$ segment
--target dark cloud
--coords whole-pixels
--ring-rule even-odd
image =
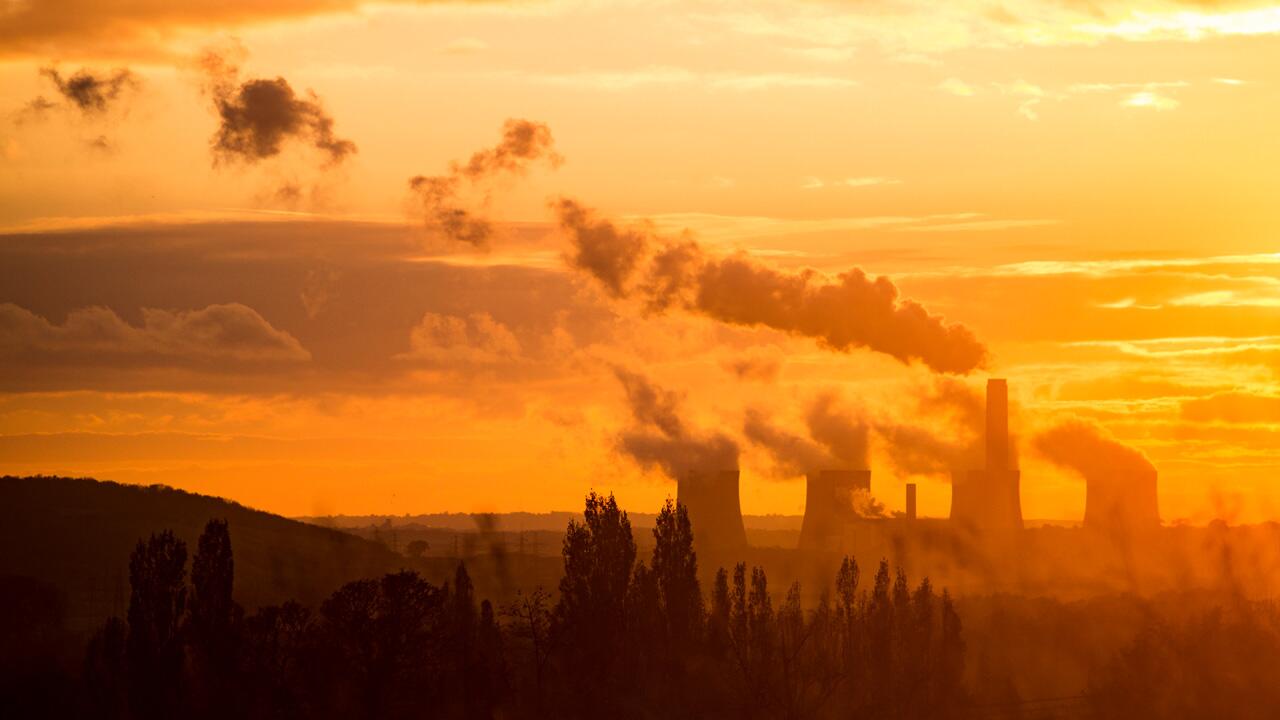
[[[162,365],[174,361],[217,363],[299,362],[309,360],[311,356],[292,336],[273,327],[253,309],[238,303],[211,305],[202,309],[186,311],[143,309],[141,325],[131,325],[107,307],[89,307],[73,310],[59,325],[12,303],[0,304],[0,356],[5,364],[46,363],[77,366],[112,364]]]
[[[984,366],[988,351],[967,328],[931,314],[915,301],[900,299],[896,287],[886,277],[872,279],[856,268],[831,279],[814,271],[787,272],[764,266],[742,255],[716,256],[692,240],[669,241],[645,229],[624,229],[596,216],[572,199],[561,199],[553,205],[572,246],[567,259],[572,267],[595,278],[614,297],[636,297],[655,312],[675,307],[734,325],[764,326],[817,340],[822,346],[844,352],[861,347],[886,354],[906,363],[919,361],[938,372],[967,373]]]
[[[58,107],[58,104],[41,95],[30,101],[14,114],[15,123],[20,124],[30,121],[37,121],[42,120],[47,116],[49,112]]]
[[[578,347],[613,347],[623,336],[611,307],[579,289],[566,272],[515,266],[481,267],[426,260],[416,231],[404,224],[291,220],[287,221],[150,223],[53,232],[0,234],[0,303],[13,303],[57,325],[80,308],[103,306],[135,328],[145,324],[139,308],[199,309],[234,301],[254,309],[274,327],[296,339],[313,357],[307,364],[223,363],[210,366],[179,358],[163,358],[172,371],[142,367],[137,356],[123,365],[117,357],[84,355],[85,365],[71,367],[31,361],[0,371],[0,388],[24,391],[96,389],[232,392],[236,393],[421,392],[464,395],[474,386],[407,378],[422,371],[468,372],[468,353],[449,348],[449,333],[421,330],[425,315],[466,320],[486,337],[473,315],[486,315],[516,336],[521,351],[516,360],[478,364],[495,401],[528,390],[530,379],[565,376],[567,363],[577,362]],[[507,239],[515,247],[551,247],[546,228],[512,228]],[[436,358],[397,358],[434,345]],[[502,347],[486,340],[481,347]]]
[[[150,56],[164,54],[164,40],[182,30],[203,26],[221,31],[236,25],[329,13],[351,12],[367,3],[363,0],[149,0],[34,0],[29,2],[9,2],[0,13],[0,57],[32,54],[45,56],[84,53]],[[405,4],[445,4],[451,0],[400,0]]]
[[[358,151],[354,143],[335,135],[333,118],[323,108],[319,99],[311,90],[300,96],[284,78],[257,78],[241,81],[237,59],[224,51],[209,51],[200,61],[208,79],[208,86],[220,124],[211,142],[215,161],[255,163],[279,155],[287,142],[307,143],[326,156],[328,165],[337,165]]]
[[[116,149],[114,143],[104,135],[99,135],[97,137],[85,140],[85,145],[88,149],[102,153],[107,154],[113,153]]]
[[[103,114],[118,101],[126,90],[135,88],[141,83],[136,75],[129,70],[122,68],[109,72],[98,72],[84,68],[69,76],[64,76],[54,67],[41,68],[40,73],[52,82],[61,96],[68,105],[86,115]],[[37,98],[33,103],[45,99]]]
[[[521,343],[511,329],[486,313],[471,313],[465,316],[446,315],[428,312],[410,333],[410,351],[397,357],[403,360],[424,362],[435,365],[450,366],[459,364],[474,365],[506,363],[518,360],[522,355]]]
[[[635,425],[619,434],[616,448],[645,468],[659,468],[672,479],[690,473],[737,469],[739,450],[735,440],[719,432],[700,432],[689,427],[681,417],[681,396],[656,385],[648,377],[617,367],[614,372],[624,388]]]
[[[520,119],[509,119],[504,123],[502,140],[494,147],[476,152],[464,163],[452,163],[448,174],[440,176],[415,176],[409,180],[409,186],[420,206],[422,217],[428,226],[450,240],[477,247],[486,247],[492,234],[492,224],[464,206],[463,189],[482,189],[497,176],[522,176],[535,162],[544,161],[553,167],[558,166],[563,159],[554,151],[554,143],[549,127],[542,123]]]
[[[720,365],[741,380],[746,380],[771,383],[777,380],[782,368],[783,359],[780,353],[775,349],[769,350],[754,350],[743,352],[725,360]]]

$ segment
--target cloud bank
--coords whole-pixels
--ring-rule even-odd
[[[0,304],[0,362],[22,365],[38,362],[79,366],[98,366],[106,364],[163,365],[181,361],[228,363],[282,362],[295,363],[310,360],[310,354],[290,335],[273,327],[253,309],[238,303],[211,305],[199,310],[177,311],[148,308],[142,310],[142,325],[131,325],[107,307],[88,307],[71,311],[60,325],[11,303]]]

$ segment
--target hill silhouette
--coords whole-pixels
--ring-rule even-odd
[[[128,602],[127,568],[129,556],[138,541],[167,528],[192,548],[208,520],[216,518],[228,521],[235,557],[236,599],[248,608],[295,599],[315,606],[342,584],[359,578],[374,577],[411,565],[422,566],[375,542],[333,529],[309,524],[249,508],[224,499],[194,494],[164,486],[137,486],[85,478],[0,476],[0,578],[19,579],[56,589],[67,631],[84,632],[98,626],[105,617],[122,614]],[[439,568],[420,568],[444,576],[452,566],[441,559]]]

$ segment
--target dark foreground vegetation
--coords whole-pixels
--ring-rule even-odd
[[[98,628],[72,667],[42,653],[57,628],[59,594],[40,584],[0,577],[0,717],[173,718],[981,718],[987,717],[1270,718],[1280,703],[1280,619],[1270,605],[1216,599],[1173,613],[1151,612],[1153,604],[1069,606],[1027,599],[980,614],[984,644],[966,643],[953,600],[923,580],[914,586],[882,560],[870,579],[847,557],[827,589],[803,607],[798,584],[774,593],[763,569],[742,564],[718,570],[710,587],[701,587],[689,518],[669,502],[657,518],[651,557],[639,559],[629,520],[612,499],[591,494],[581,521],[570,522],[562,547],[563,575],[554,594],[536,588],[497,604],[478,597],[466,566],[458,563],[449,582],[434,584],[410,569],[347,583],[312,607],[292,600],[246,612],[236,602],[240,574],[227,521],[208,521],[192,548],[167,529],[137,542],[129,558],[127,609]],[[1087,692],[1073,697],[1022,697],[1012,688],[993,687],[998,650],[1029,664],[1053,652],[1048,643],[1096,645],[1116,617],[1137,630],[1090,666]]]
[[[959,621],[948,595],[937,596],[926,580],[914,588],[882,562],[869,589],[862,589],[857,563],[845,560],[829,598],[805,611],[796,586],[775,598],[763,570],[742,565],[718,573],[709,594],[699,585],[692,530],[684,510],[668,503],[657,520],[653,557],[639,562],[628,518],[612,499],[591,494],[582,521],[570,523],[563,545],[564,574],[555,598],[538,588],[499,608],[476,597],[465,566],[458,565],[453,581],[437,587],[410,570],[348,583],[314,609],[289,601],[247,614],[232,600],[235,577],[230,535],[225,521],[209,521],[189,562],[187,545],[166,530],[139,542],[130,557],[128,614],[108,620],[89,642],[79,675],[16,665],[6,668],[5,717],[215,718],[778,717],[943,717],[959,715],[966,705],[961,685],[963,652]]]

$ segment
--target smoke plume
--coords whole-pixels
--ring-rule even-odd
[[[139,83],[137,76],[129,70],[123,68],[108,72],[98,73],[84,68],[69,76],[63,76],[56,68],[47,67],[40,70],[40,74],[49,79],[67,104],[85,115],[99,115],[105,113],[122,95],[126,90],[137,87]],[[49,109],[54,105],[40,96],[27,107]]]
[[[200,62],[208,80],[208,86],[220,123],[211,143],[216,162],[243,162],[252,164],[279,155],[286,142],[295,141],[308,144],[328,157],[325,165],[337,165],[357,151],[355,143],[335,136],[333,119],[323,108],[318,97],[311,91],[299,96],[284,77],[241,80],[237,61],[227,53],[209,51]]]
[[[832,279],[811,270],[786,272],[760,265],[742,255],[715,256],[691,239],[672,241],[660,238],[647,230],[619,228],[608,220],[600,219],[576,201],[565,198],[554,203],[561,228],[569,235],[571,248],[567,259],[571,266],[595,278],[612,297],[639,297],[651,311],[661,312],[674,307],[735,325],[768,327],[816,340],[824,346],[844,353],[862,347],[889,355],[905,363],[920,361],[935,371],[964,374],[984,365],[987,351],[968,328],[932,315],[914,301],[900,299],[896,287],[886,278],[869,279],[861,270],[853,269]]]
[[[1155,467],[1142,452],[1118,441],[1097,425],[1079,420],[1071,420],[1058,425],[1035,436],[1031,444],[1039,454],[1054,464],[1073,471],[1085,478],[1120,477],[1138,477],[1155,472]]]
[[[629,456],[646,469],[657,467],[673,479],[688,473],[736,469],[738,465],[738,447],[732,438],[720,433],[700,433],[688,427],[680,417],[681,396],[659,387],[646,377],[621,368],[615,368],[615,374],[624,388],[635,425],[621,434],[617,442],[618,450]]]
[[[502,139],[496,146],[476,152],[464,163],[452,162],[448,175],[438,176],[415,176],[409,180],[409,188],[420,204],[423,217],[428,226],[450,240],[480,248],[487,247],[493,227],[488,221],[465,208],[461,197],[464,185],[471,188],[480,187],[491,180],[503,175],[520,176],[534,163],[543,160],[555,168],[563,160],[554,150],[553,138],[547,124],[521,119],[508,119],[504,125]]]
[[[985,406],[982,394],[966,383],[953,378],[935,377],[929,385],[916,391],[915,421],[904,423],[890,418],[878,419],[875,424],[875,433],[883,439],[885,451],[892,465],[900,474],[948,477],[953,471],[979,468],[983,466],[983,449],[980,441],[985,427]],[[940,432],[919,424],[920,417],[941,420],[946,429]]]
[[[812,438],[824,447],[837,462],[830,467],[849,469],[865,469],[869,467],[868,456],[868,428],[865,420],[856,413],[840,407],[838,397],[833,393],[824,393],[816,398],[809,406],[806,416],[806,423]]]
[[[827,449],[810,439],[787,431],[773,424],[762,410],[753,407],[746,412],[743,428],[744,435],[748,441],[765,449],[769,452],[780,475],[787,477],[795,477],[807,473],[835,467],[831,453]]]
[[[885,452],[895,469],[902,475],[947,476],[954,471],[981,467],[980,452],[976,443],[950,440],[923,428],[911,425],[885,422],[876,424],[875,431],[884,441]]]

